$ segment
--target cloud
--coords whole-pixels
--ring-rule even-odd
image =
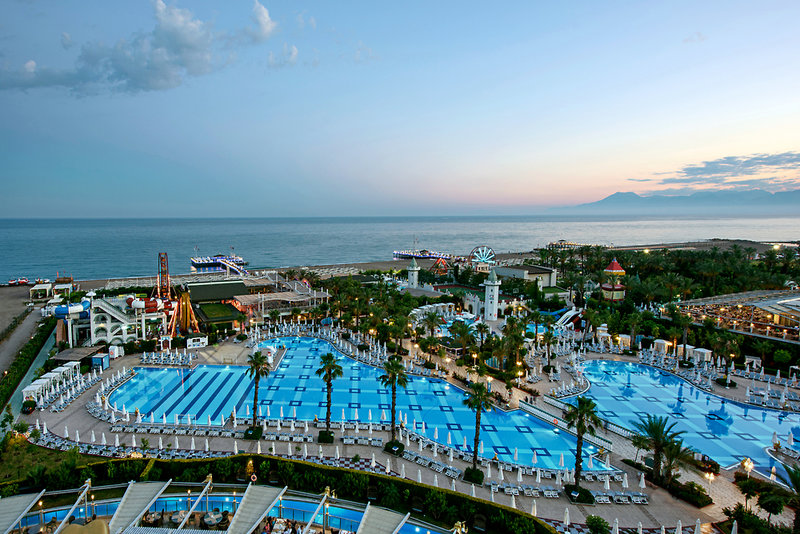
[[[691,44],[704,42],[708,38],[700,32],[695,32],[682,40],[683,44]]]
[[[151,31],[136,33],[111,45],[100,42],[84,43],[73,67],[65,69],[39,68],[29,69],[27,64],[23,69],[15,71],[0,70],[0,90],[57,87],[67,88],[77,94],[88,94],[105,90],[132,93],[170,89],[181,85],[188,78],[206,75],[222,67],[225,62],[217,57],[221,43],[232,40],[230,35],[213,32],[210,24],[195,17],[190,10],[168,5],[162,0],[153,0],[155,26]],[[256,0],[251,14],[256,25],[233,32],[239,36],[246,36],[246,43],[239,39],[237,45],[261,43],[274,32],[277,25],[270,17],[268,11]],[[62,36],[62,47],[72,46],[71,37],[65,32]]]
[[[73,43],[72,38],[70,34],[66,32],[63,32],[61,36],[61,44],[64,49],[70,49],[73,45]]]
[[[34,60],[30,60],[25,63],[23,68],[25,72],[29,74],[33,74],[36,70],[36,63]]]
[[[307,24],[312,29],[316,29],[317,24],[315,17],[311,16],[307,18],[309,19],[306,22],[305,15],[305,11],[304,11],[297,15],[297,25],[299,29],[304,29]]]
[[[800,188],[800,152],[785,152],[777,154],[757,154],[746,156],[730,156],[700,163],[687,165],[676,171],[664,173],[657,173],[653,178],[633,178],[628,181],[642,183],[648,183],[654,186],[680,186],[680,188],[696,191],[708,188],[732,190],[757,188],[772,192]]]
[[[372,49],[364,44],[365,43],[359,41],[354,57],[355,61],[359,63],[363,63],[379,59],[377,55],[375,55]]]
[[[277,23],[271,19],[268,10],[256,0],[254,0],[253,13],[252,17],[256,24],[256,28],[250,29],[249,34],[255,42],[262,42],[270,37],[277,26]]]
[[[286,66],[291,66],[296,63],[299,53],[298,48],[294,45],[289,46],[288,44],[284,43],[282,51],[279,55],[269,51],[268,58],[268,63],[271,68],[278,68]]]

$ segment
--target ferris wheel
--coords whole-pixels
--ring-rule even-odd
[[[492,264],[496,263],[496,258],[495,253],[491,247],[485,246],[476,246],[471,252],[469,256],[469,261],[472,263],[479,263]]]

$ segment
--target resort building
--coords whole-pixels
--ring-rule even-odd
[[[557,271],[547,267],[535,265],[516,265],[510,266],[496,267],[494,270],[499,278],[511,278],[522,279],[529,282],[536,281],[540,289],[557,286]]]
[[[770,290],[744,292],[690,300],[678,303],[678,309],[690,316],[695,323],[701,323],[710,318],[719,326],[740,334],[769,337],[792,342],[800,342],[798,335],[800,331],[800,298],[796,291]]]
[[[620,278],[626,274],[625,271],[615,258],[610,263],[603,272],[607,281],[601,284],[601,288],[603,299],[615,302],[624,300],[626,289],[624,285],[620,283]]]
[[[91,344],[107,343],[113,345],[155,337],[159,337],[167,331],[168,321],[168,310],[163,308],[141,309],[135,309],[131,307],[125,298],[118,297],[94,298],[90,304],[89,315],[91,338]]]

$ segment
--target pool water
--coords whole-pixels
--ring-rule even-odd
[[[639,363],[599,360],[590,360],[585,363],[585,374],[592,386],[586,395],[596,402],[602,417],[625,428],[633,429],[633,422],[649,414],[669,417],[670,422],[676,422],[676,429],[685,431],[683,437],[685,444],[710,457],[725,467],[738,463],[745,457],[750,457],[759,471],[767,474],[776,462],[763,449],[772,445],[773,432],[777,432],[784,447],[787,434],[792,432],[796,441],[800,435],[800,414],[765,409],[734,402],[699,389],[673,374]]]
[[[214,424],[219,424],[220,416],[229,417],[235,405],[238,417],[243,417],[248,406],[252,414],[253,384],[244,366],[222,366],[202,365],[190,370],[137,368],[137,374],[112,394],[110,401],[131,410],[138,408],[147,418],[152,411],[156,421],[160,421],[163,413],[171,423],[176,413],[183,419],[187,413],[202,424],[210,417]],[[269,406],[271,418],[278,418],[282,407],[285,418],[291,418],[294,409],[298,420],[324,419],[326,408],[325,383],[315,374],[321,354],[335,350],[327,341],[310,338],[281,338],[263,343],[285,345],[288,349],[277,369],[259,383],[259,404],[265,417]],[[504,412],[495,410],[482,414],[481,431],[485,457],[513,462],[514,448],[518,449],[518,463],[530,465],[535,450],[538,467],[557,469],[563,452],[566,467],[574,466],[576,438],[537,418],[519,410]],[[426,436],[433,440],[437,428],[439,443],[446,444],[449,431],[452,445],[462,450],[465,436],[467,441],[467,451],[472,452],[475,414],[463,404],[464,392],[442,380],[412,376],[406,389],[397,388],[397,407],[420,432],[423,420],[426,425]],[[378,380],[382,370],[340,356],[344,376],[334,381],[332,400],[332,425],[341,421],[343,409],[348,420],[357,420],[366,425],[371,409],[373,422],[379,422],[383,411],[387,422],[390,415],[391,392],[381,386]],[[584,454],[595,450],[588,444],[584,444]],[[594,469],[600,469],[600,462],[595,462]]]

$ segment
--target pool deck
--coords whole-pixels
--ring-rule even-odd
[[[733,484],[733,473],[723,471],[718,479],[713,482],[710,493],[715,503],[701,510],[674,498],[665,491],[648,484],[649,505],[630,505],[609,504],[590,506],[569,504],[564,496],[554,499],[536,498],[538,517],[559,520],[564,517],[565,508],[569,508],[571,522],[584,524],[586,515],[599,515],[611,523],[617,517],[621,527],[636,527],[639,521],[645,528],[665,526],[674,528],[676,520],[680,518],[685,526],[693,525],[698,517],[703,524],[724,519],[722,509],[741,501],[741,495]],[[110,442],[114,440],[109,424],[92,417],[85,408],[101,385],[97,384],[81,395],[79,399],[62,412],[38,411],[24,418],[32,425],[37,419],[47,423],[49,431],[61,436],[66,425],[72,438],[78,429],[82,441],[88,442],[91,431],[95,431],[98,442],[102,431]],[[198,350],[198,364],[245,365],[249,352],[248,347],[228,341],[215,346]],[[612,465],[628,473],[632,491],[637,491],[638,471],[619,461],[623,458],[633,458],[636,452],[628,440],[609,432],[601,431],[600,435],[613,443]],[[363,458],[371,458],[374,453],[377,463],[385,465],[389,456],[381,448],[362,445],[345,445],[339,440],[338,431],[337,442],[323,446],[324,455],[333,457],[337,446],[342,457],[352,457],[357,454]],[[415,463],[392,457],[392,470],[398,473],[404,463],[407,478],[416,481],[419,468]],[[210,450],[233,452],[234,445],[232,438],[208,437]],[[139,356],[126,356],[111,362],[111,372],[139,365]],[[530,513],[533,499],[519,495],[516,499],[517,508]],[[253,442],[237,440],[239,451],[255,453],[257,444]],[[695,473],[682,473],[682,480],[691,480],[708,488],[708,482]],[[632,358],[613,355],[589,354],[588,358],[636,361]],[[435,472],[423,467],[421,474],[423,483],[433,485]],[[514,389],[510,401],[513,409],[527,393]],[[533,387],[544,393],[555,385],[544,379]],[[510,506],[511,496],[497,492],[495,502]],[[476,496],[489,501],[491,494],[489,488],[476,488]],[[470,495],[471,485],[456,480],[456,490]],[[603,490],[602,482],[584,483],[581,485],[591,490]],[[557,416],[556,410],[540,400],[535,404]],[[791,509],[780,516],[782,522],[789,524],[793,516]],[[443,475],[439,477],[439,486],[450,488],[450,479]],[[181,448],[188,448],[191,437],[179,436]],[[120,442],[129,444],[132,438],[129,434],[119,433]],[[442,360],[439,365],[452,373],[455,369],[454,363],[447,364]],[[157,445],[158,435],[148,435],[151,448]],[[374,436],[389,440],[389,432],[376,432]],[[453,464],[462,469],[468,467],[467,463],[456,459]],[[535,477],[525,476],[522,483],[535,484]],[[278,453],[285,453],[285,443],[279,442],[277,446]],[[611,490],[622,490],[620,483],[611,483]],[[266,451],[271,443],[262,440],[262,451]],[[171,443],[174,437],[165,435],[163,441]],[[309,449],[317,453],[319,445],[315,443]],[[464,387],[450,377],[448,381],[459,387]],[[516,481],[516,471],[506,481]],[[204,447],[205,438],[201,438],[198,447]],[[496,481],[498,470],[492,469]],[[138,440],[145,436],[137,435]]]

